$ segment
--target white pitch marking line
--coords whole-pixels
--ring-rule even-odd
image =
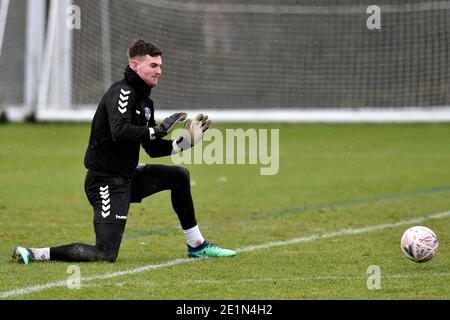
[[[346,229],[317,235],[313,235],[305,237],[295,238],[285,241],[275,242],[271,242],[259,245],[244,247],[236,249],[236,252],[246,252],[265,249],[275,246],[284,246],[304,242],[308,242],[328,238],[354,234],[358,234],[376,231],[380,231],[389,228],[394,228],[399,226],[417,224],[429,220],[434,220],[444,218],[450,216],[450,211],[446,211],[426,216],[417,217],[409,220],[404,220],[394,223],[377,225],[351,229]],[[147,265],[142,267],[94,276],[88,277],[83,277],[79,280],[86,282],[101,279],[107,279],[132,274],[136,274],[194,261],[202,260],[204,259],[189,259],[177,259],[168,261],[164,263],[153,265]],[[67,286],[67,280],[64,281],[54,282],[45,284],[13,289],[9,291],[0,292],[0,298],[7,298],[42,291],[56,287]]]
[[[420,223],[426,220],[440,219],[445,217],[450,216],[450,210],[445,212],[439,213],[427,216],[417,217],[413,219],[405,221],[400,221],[396,223],[378,225],[359,228],[353,229],[354,228],[340,230],[335,232],[326,233],[317,235],[313,235],[305,237],[295,238],[285,241],[275,242],[271,242],[259,245],[245,247],[236,250],[236,252],[244,252],[257,250],[264,249],[275,246],[281,246],[293,244],[301,242],[306,242],[345,235],[352,234],[359,234],[368,232],[379,231],[388,228],[393,228],[404,225],[411,224],[415,224]]]

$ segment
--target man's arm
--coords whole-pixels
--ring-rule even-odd
[[[158,140],[170,133],[178,122],[186,119],[186,113],[176,113],[163,120],[159,126],[150,127],[142,126],[136,126],[131,123],[132,115],[132,111],[138,109],[138,99],[130,92],[122,88],[113,93],[107,102],[107,110],[109,122],[111,130],[111,134],[114,141],[126,141],[143,143],[152,140]]]
[[[149,131],[145,126],[135,126],[131,124],[132,115],[132,111],[136,109],[137,103],[137,99],[131,91],[121,88],[120,89],[114,90],[107,99],[106,106],[112,138],[115,141],[119,141],[142,142],[150,140]]]
[[[159,139],[142,143],[143,148],[149,156],[153,158],[166,156],[186,150],[196,145],[203,137],[205,133],[209,128],[211,123],[207,115],[199,114],[194,118],[186,120],[182,136],[175,140],[165,140]]]
[[[150,125],[154,127],[149,128],[150,132],[150,140],[142,142],[142,146],[148,155],[153,158],[166,156],[171,155],[174,151],[175,146],[176,142],[174,141],[161,139],[157,134],[155,134],[154,128],[159,128],[166,132],[165,136],[170,133],[174,128],[177,122],[185,120],[187,115],[186,113],[176,113],[171,116],[163,120],[158,127],[154,121],[155,120],[151,120]]]
[[[154,158],[168,156],[172,154],[173,146],[173,142],[169,140],[159,139],[155,139],[157,140],[147,141],[143,142],[142,145],[145,151],[150,157]]]

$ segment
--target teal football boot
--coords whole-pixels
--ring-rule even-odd
[[[192,258],[215,257],[228,257],[235,256],[236,252],[232,250],[228,249],[224,249],[216,246],[212,243],[211,243],[206,240],[205,240],[202,245],[198,246],[200,247],[193,248],[188,245],[188,257]]]
[[[35,261],[35,258],[33,252],[28,248],[16,246],[13,250],[12,256],[12,260],[17,262],[21,264],[28,264],[31,262]]]

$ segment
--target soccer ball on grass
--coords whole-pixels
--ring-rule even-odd
[[[428,261],[432,259],[437,252],[438,246],[438,240],[436,234],[430,229],[426,227],[422,226],[415,226],[406,230],[403,234],[401,240],[401,248],[405,256],[409,259],[416,262],[420,263]]]

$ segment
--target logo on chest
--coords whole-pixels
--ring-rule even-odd
[[[144,109],[145,118],[146,118],[148,122],[150,120],[151,116],[151,112],[150,108],[146,107]]]

